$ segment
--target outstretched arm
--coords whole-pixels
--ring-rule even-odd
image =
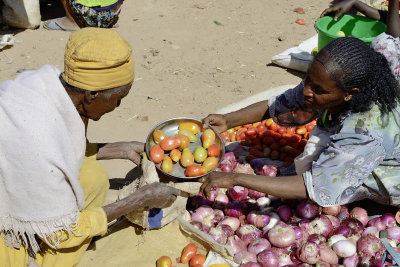
[[[388,34],[396,38],[400,36],[400,25],[399,8],[399,4],[398,0],[389,0],[388,12],[387,21],[387,34]]]
[[[376,20],[380,20],[380,15],[379,11],[362,2],[358,0],[344,0],[346,1],[342,1],[335,5],[331,7],[326,9],[321,13],[320,17],[333,13],[336,13],[334,17],[335,22],[336,21],[342,16],[353,8],[362,13],[366,16],[372,19]]]

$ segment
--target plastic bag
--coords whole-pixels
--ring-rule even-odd
[[[39,0],[3,0],[4,5],[2,10],[3,22],[8,25],[13,27],[27,29],[34,29],[39,27],[41,19],[40,10]]]

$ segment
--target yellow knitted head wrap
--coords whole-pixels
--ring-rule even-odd
[[[132,82],[134,78],[134,73],[133,60],[131,56],[132,48],[115,30],[100,28],[83,28],[71,34],[67,44],[64,59],[64,72],[62,75],[64,81],[73,86],[90,91],[97,91],[109,89],[128,84]]]

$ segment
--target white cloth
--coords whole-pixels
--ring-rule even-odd
[[[298,174],[302,174],[311,169],[312,163],[315,160],[317,160],[323,149],[329,146],[330,139],[331,133],[320,129],[319,127],[314,127],[310,134],[308,141],[304,149],[303,153],[296,157],[294,161],[295,165],[296,173]]]
[[[34,235],[44,238],[50,236],[50,247],[57,247],[58,241],[52,233],[61,230],[73,230],[77,225],[80,210],[84,208],[84,195],[78,179],[80,169],[85,152],[86,142],[84,125],[73,103],[59,80],[60,70],[50,65],[46,65],[35,71],[27,71],[21,74],[14,80],[10,80],[0,83],[0,232],[10,235],[13,240],[19,243],[24,242],[25,246],[35,253],[40,249]]]

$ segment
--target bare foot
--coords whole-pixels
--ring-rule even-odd
[[[55,19],[51,20],[45,21],[43,27],[50,30],[55,30],[74,31],[80,29],[78,25],[72,20],[67,17],[63,17]]]

